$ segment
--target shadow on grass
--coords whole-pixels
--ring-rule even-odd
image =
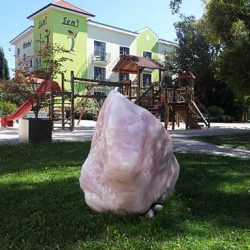
[[[77,166],[81,167],[88,154],[91,142],[73,142],[69,143],[54,143],[36,144],[0,145],[0,176],[4,174],[19,172],[27,170],[43,171],[45,167],[51,167],[58,168],[62,166],[72,167]]]
[[[166,205],[163,211],[157,215],[154,220],[146,220],[142,217],[131,216],[119,217],[112,215],[103,215],[95,214],[86,207],[78,181],[82,156],[87,154],[80,150],[87,144],[81,143],[75,144],[70,143],[65,145],[53,144],[61,150],[61,157],[57,158],[59,167],[61,161],[65,167],[74,167],[71,163],[78,164],[75,176],[56,181],[46,181],[35,184],[28,179],[25,183],[20,184],[14,183],[8,183],[0,184],[0,244],[8,249],[11,245],[15,248],[34,249],[45,248],[49,249],[66,247],[96,249],[111,249],[116,240],[125,249],[137,249],[144,244],[142,249],[148,249],[153,244],[157,244],[167,240],[176,242],[179,238],[183,238],[184,244],[186,237],[199,241],[207,237],[213,237],[214,232],[222,233],[227,230],[236,230],[240,234],[249,227],[249,209],[250,205],[247,187],[244,183],[249,177],[249,160],[205,155],[198,155],[176,154],[181,166],[180,177],[177,184],[175,194]],[[32,146],[31,162],[24,165],[20,170],[39,170],[39,166],[33,167],[34,162],[38,161],[37,157],[39,146]],[[50,146],[46,147],[41,155],[47,155],[47,165],[54,166],[55,162]],[[17,172],[18,162],[11,161],[11,165],[4,166],[4,173],[13,173],[13,169]],[[72,157],[64,162],[68,155]]]

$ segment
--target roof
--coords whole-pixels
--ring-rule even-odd
[[[137,31],[133,31],[126,29],[114,26],[91,20],[88,20],[88,22],[90,25],[97,26],[102,28],[106,28],[106,29],[115,31],[130,35],[135,36],[136,36],[140,33],[146,29],[150,30],[158,39],[158,42],[161,43],[172,46],[174,46],[178,47],[178,43],[177,43],[163,39],[158,38],[158,37],[151,28],[147,27],[144,28]]]
[[[178,76],[177,78],[180,79],[196,79],[196,78],[191,72],[188,72],[184,73]]]
[[[74,5],[63,0],[57,0],[45,6],[29,16],[26,18],[30,19],[34,18],[36,16],[40,13],[45,11],[45,10],[53,8],[57,8],[74,12],[82,15],[90,17],[92,17],[96,16]]]
[[[35,12],[29,16],[27,18],[32,20],[50,9],[59,9],[70,12],[70,13],[74,12],[87,17],[92,17],[96,16],[92,14],[91,13],[63,0],[57,0],[53,2],[52,2]],[[178,44],[163,39],[159,39],[157,35],[148,27],[145,28],[136,32],[137,31],[132,31],[114,26],[94,21],[88,19],[88,23],[91,25],[107,29],[107,30],[111,30],[135,37],[136,36],[142,31],[146,29],[150,29],[158,39],[158,43],[163,43],[167,45],[178,46]],[[19,36],[28,34],[26,32],[28,29],[30,32],[30,27],[24,31],[16,37],[9,43],[11,43],[15,42],[15,40],[20,38]]]
[[[158,41],[159,43],[163,43],[169,45],[177,46],[178,47],[179,46],[178,43],[170,41],[163,39],[159,39]]]
[[[119,32],[128,34],[133,36],[137,36],[138,34],[139,33],[135,32],[125,29],[110,25],[98,22],[92,20],[88,20],[88,23],[94,26],[96,26],[104,28],[111,30],[113,30]]]
[[[33,31],[34,27],[35,26],[31,26],[29,27],[22,32],[13,39],[10,41],[11,46],[12,45],[15,45],[16,42],[24,37],[29,33]]]
[[[121,57],[121,58],[118,62],[113,69],[114,72],[127,73],[133,74],[137,74],[139,70],[148,69],[153,69],[164,70],[164,68],[161,64],[154,60],[142,57],[135,56],[131,55],[125,55]]]
[[[157,39],[159,39],[158,35],[149,27],[147,27],[149,26],[145,27],[137,31],[138,34],[146,30],[150,31]]]

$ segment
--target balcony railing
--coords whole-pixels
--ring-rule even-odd
[[[101,53],[97,52],[97,53],[95,52],[92,56],[92,62],[98,62],[107,64],[110,63],[110,54],[108,53]]]

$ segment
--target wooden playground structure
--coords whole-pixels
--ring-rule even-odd
[[[173,130],[183,121],[186,125],[186,129],[198,129],[204,127],[209,128],[210,124],[209,117],[203,105],[196,99],[193,86],[195,77],[192,73],[186,73],[178,76],[176,85],[165,85],[161,77],[164,67],[157,62],[146,58],[128,55],[124,55],[114,67],[113,71],[119,73],[137,74],[137,81],[123,81],[119,82],[101,81],[76,77],[73,71],[71,71],[70,79],[65,79],[63,73],[61,79],[61,91],[51,91],[49,114],[50,118],[56,122],[60,122],[62,129],[69,128],[72,132],[75,127],[76,112],[79,112],[79,123],[87,109],[87,103],[90,99],[96,107],[97,113],[103,101],[112,89],[116,89],[134,103],[147,109],[154,115],[164,123],[166,130],[170,125]],[[144,87],[141,83],[141,74],[144,69],[155,70],[159,70],[159,80]],[[65,88],[66,83],[70,88]]]

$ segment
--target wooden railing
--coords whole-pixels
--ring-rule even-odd
[[[90,98],[98,100],[102,100],[106,98],[108,94],[112,89],[116,89],[123,94],[127,96],[128,99],[131,99],[132,94],[131,81],[117,82],[106,81],[102,81],[84,78],[75,77],[73,71],[71,71],[71,75],[70,80],[66,80],[63,75],[63,83],[65,82],[69,82],[71,87],[70,88],[70,104],[71,102],[70,109],[70,130],[74,130],[74,126],[76,106],[78,108],[81,104],[82,101],[84,104],[86,99]],[[82,89],[91,89],[88,91],[78,91],[78,93],[75,93],[76,88],[76,84],[84,86]],[[80,98],[80,103],[76,104],[75,102],[77,99],[75,98]]]
[[[197,98],[195,98],[194,91],[188,86],[186,86],[186,97],[184,98],[188,104],[189,109],[195,114],[199,116],[203,123],[209,128],[210,126],[210,122],[209,115],[204,106],[199,102]],[[207,117],[207,118],[205,117],[206,115]],[[198,106],[197,104],[198,102]],[[201,110],[202,108],[202,112]]]
[[[136,99],[134,103],[140,105],[140,101],[141,102],[143,98],[147,97],[148,94],[151,93],[151,100],[153,95],[152,96],[152,91],[154,95],[154,89],[156,85],[157,84],[154,84],[152,85],[150,87],[146,88],[145,92],[143,92],[141,96]]]

